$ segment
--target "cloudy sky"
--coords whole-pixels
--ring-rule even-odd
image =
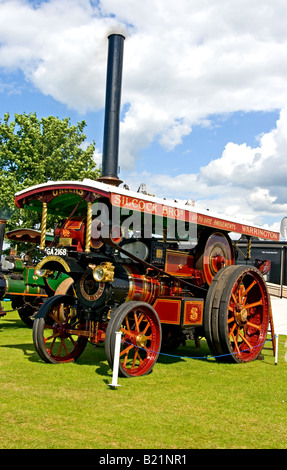
[[[120,176],[133,190],[145,182],[148,192],[158,196],[181,200],[194,199],[198,207],[221,213],[278,230],[281,218],[287,215],[287,0],[101,0],[0,0],[0,119],[8,111],[13,119],[14,113],[36,112],[38,117],[53,115],[62,118],[68,115],[73,123],[83,119],[87,122],[86,134],[89,141],[95,140],[97,145],[96,160],[101,162],[104,110],[107,46],[107,35],[116,28],[125,32],[121,135],[119,163],[121,169]]]

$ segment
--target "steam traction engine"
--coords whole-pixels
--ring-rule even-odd
[[[54,296],[45,301],[34,321],[33,333],[35,347],[41,357],[47,362],[66,362],[77,358],[84,349],[88,340],[94,343],[104,342],[108,363],[113,364],[115,332],[122,331],[120,371],[124,376],[143,375],[151,370],[161,349],[176,347],[184,337],[205,337],[214,356],[224,355],[236,362],[250,361],[258,356],[267,334],[270,307],[268,294],[262,273],[256,267],[235,265],[235,252],[228,230],[249,236],[253,232],[267,239],[277,239],[277,233],[259,229],[194,211],[190,208],[112,186],[102,182],[84,180],[83,182],[56,182],[38,186],[16,195],[16,205],[43,212],[42,228],[45,233],[45,217],[49,209],[63,217],[63,222],[56,227],[54,243],[47,249],[48,255],[37,265],[36,276],[54,277],[54,272],[61,272],[69,276],[70,290],[66,295]],[[151,237],[142,237],[147,230],[151,231]],[[174,238],[168,236],[175,227]],[[189,234],[198,235],[190,239]],[[179,240],[178,234],[185,235]]]
[[[236,362],[247,362],[255,359],[259,354],[266,337],[269,321],[270,301],[263,275],[264,263],[259,263],[257,267],[235,265],[236,249],[229,235],[230,231],[246,236],[250,243],[252,236],[278,241],[279,234],[200,211],[191,206],[159,199],[141,192],[133,192],[121,187],[117,174],[117,162],[122,54],[124,38],[120,35],[111,35],[109,45],[105,124],[102,175],[100,180],[51,182],[33,187],[16,194],[15,202],[18,207],[42,212],[41,241],[40,248],[44,251],[47,213],[52,213],[63,219],[56,225],[53,243],[46,248],[46,256],[37,264],[36,275],[52,279],[57,271],[66,274],[69,280],[66,292],[47,299],[40,308],[34,322],[33,337],[36,350],[44,361],[55,363],[67,362],[77,359],[85,348],[87,341],[96,344],[104,342],[107,359],[112,368],[116,331],[122,332],[119,373],[126,377],[144,375],[152,370],[160,351],[173,349],[186,338],[206,337],[212,355]]]

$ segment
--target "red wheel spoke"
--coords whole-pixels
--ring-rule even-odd
[[[135,322],[136,330],[139,331],[139,326],[138,317],[136,312],[134,312],[134,318]]]
[[[62,343],[67,354],[69,353],[69,351],[68,347],[66,343],[66,341],[63,337],[62,342]]]
[[[50,350],[51,352],[55,344],[56,338],[55,336],[50,347]],[[46,344],[46,339],[45,342]]]
[[[246,338],[246,337],[239,332],[239,335],[242,339],[247,345],[251,350],[252,348],[252,346]]]
[[[262,297],[259,301],[255,302],[254,302],[250,304],[245,305],[245,308],[248,309],[249,309],[262,305]]]
[[[148,335],[150,336],[146,336],[147,341],[148,340],[152,340],[152,335]]]
[[[76,342],[73,338],[72,336],[69,336],[70,341],[73,343],[73,346],[76,346]]]
[[[132,345],[130,348],[126,348],[124,355],[123,362],[124,367],[126,367],[127,362],[128,358],[129,352],[132,348]]]
[[[235,322],[229,333],[229,335],[233,335],[233,333],[236,327],[236,323]]]
[[[63,345],[63,340],[62,338],[60,345],[57,356],[60,357],[61,357],[61,353]]]
[[[45,338],[45,342],[49,341],[54,338],[54,342],[56,339],[56,338],[60,336],[60,333],[56,333],[50,336]]]
[[[150,324],[147,320],[147,324],[142,333],[145,334],[149,328],[150,326]]]
[[[58,325],[62,325],[60,324],[62,323],[53,313],[52,311],[49,315],[52,319],[52,320],[58,324]]]
[[[260,331],[261,329],[261,325],[257,325],[249,321],[247,321],[246,325],[247,323],[247,325],[257,329]]]
[[[140,330],[140,325],[142,321],[145,317],[145,315],[143,314],[139,314],[141,313],[134,312],[134,317],[136,329],[137,332],[141,331]]]
[[[238,299],[239,303],[241,303],[242,304],[245,292],[244,293],[245,289],[243,283],[241,283],[238,290]]]
[[[245,290],[245,294],[246,296],[248,292],[256,285],[257,285],[257,282],[254,280]]]
[[[236,339],[233,333],[231,334],[233,335],[231,335],[234,342],[235,348],[237,352],[241,352],[240,351],[237,341],[237,337]]]
[[[128,355],[128,353],[133,347],[134,349],[134,345],[128,345],[127,347],[120,352],[120,357],[124,355],[124,354]]]
[[[142,358],[141,358],[139,353],[137,349],[136,348],[133,361],[132,368],[136,368],[135,367],[136,362],[137,356],[141,365],[142,362]]]
[[[121,328],[121,332],[128,336],[133,337],[135,337],[139,334],[137,333],[139,332],[135,331],[128,330],[123,327]]]
[[[240,283],[242,283],[242,279],[239,279],[234,287],[232,294],[232,295],[234,298],[235,302],[238,302],[239,296],[239,289],[242,284]]]
[[[138,329],[140,324],[141,323],[145,316],[144,316],[142,313],[138,319]]]

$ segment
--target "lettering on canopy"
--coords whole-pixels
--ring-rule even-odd
[[[143,212],[157,216],[171,218],[209,227],[242,234],[255,237],[263,238],[269,240],[279,240],[279,233],[239,223],[197,213],[189,210],[170,206],[159,203],[119,194],[112,194],[111,199],[112,205],[121,208]]]
[[[97,193],[90,191],[85,190],[87,189],[77,188],[53,188],[51,189],[36,193],[32,192],[24,197],[21,202],[23,205],[31,202],[36,200],[49,203],[51,201],[55,198],[67,194],[73,194],[79,196],[83,199],[85,199],[93,202],[101,196]]]
[[[113,194],[111,199],[112,205],[123,208],[128,209],[144,212],[155,215],[163,217],[173,218],[179,220],[183,220],[188,221],[192,223],[197,223],[197,214],[193,212],[184,210],[185,209],[170,206],[151,201],[147,201],[133,197],[117,194]]]
[[[75,194],[82,196],[84,194],[84,190],[83,189],[79,189],[75,188],[76,189],[66,188],[60,188],[58,189],[53,189],[52,193],[55,197],[59,195],[68,193]]]

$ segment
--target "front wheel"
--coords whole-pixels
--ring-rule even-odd
[[[131,301],[121,305],[115,312],[113,317],[109,322],[107,329],[105,343],[105,348],[107,359],[111,368],[113,368],[116,332],[122,332],[120,352],[119,375],[123,377],[132,377],[145,375],[150,373],[158,358],[159,352],[161,348],[161,325],[156,311],[148,304],[144,302]]]
[[[77,316],[77,311],[75,307],[75,299],[67,295],[58,295],[50,298],[41,306],[34,321],[33,328],[33,339],[35,348],[40,357],[46,362],[51,363],[65,363],[75,361],[83,352],[87,343],[88,337],[83,335],[85,328]]]

